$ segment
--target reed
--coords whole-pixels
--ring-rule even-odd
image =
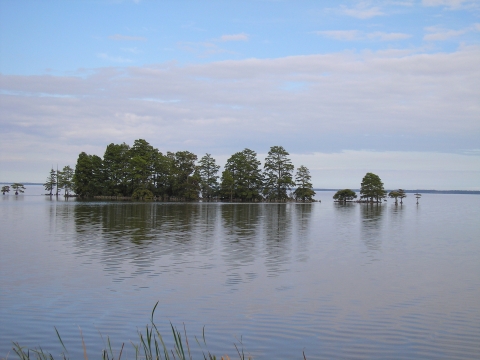
[[[170,323],[174,343],[173,348],[169,349],[166,345],[160,332],[154,322],[154,315],[158,302],[154,306],[151,314],[150,323],[146,325],[144,332],[138,330],[139,343],[131,343],[135,350],[135,360],[193,360],[189,341],[187,335],[185,325],[183,327],[183,333]],[[26,348],[22,346],[18,342],[14,342],[12,351],[17,355],[20,360],[55,360],[52,354],[44,350],[40,347],[33,349]],[[205,337],[205,328],[202,329],[202,339],[195,338],[196,343],[200,346],[202,352],[203,360],[231,360],[228,355],[218,357],[210,353],[208,349]],[[105,343],[105,347],[101,352],[101,360],[121,360],[125,344],[123,342],[119,353],[115,354],[112,348],[110,339],[108,336]],[[63,360],[68,360],[69,356],[68,351],[57,329],[55,328],[56,334],[63,350],[59,358]],[[251,356],[244,353],[242,341],[240,339],[240,350],[236,343],[234,345],[240,360],[252,360]],[[82,342],[84,360],[88,360],[87,349],[80,328],[80,335]]]

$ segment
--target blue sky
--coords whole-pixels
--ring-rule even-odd
[[[311,169],[315,187],[357,187],[366,172],[376,172],[388,188],[480,189],[480,4],[479,0],[363,1],[20,1],[0,1],[0,5],[0,181],[44,181],[51,166],[75,165],[79,151],[102,155],[106,145],[143,138],[162,151],[190,150],[200,156],[208,152],[222,165],[230,155],[247,147],[257,151],[262,162],[270,146],[282,145],[290,152],[296,166],[305,165]]]

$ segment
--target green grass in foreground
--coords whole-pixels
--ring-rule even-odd
[[[170,322],[174,343],[174,348],[169,350],[165,344],[162,337],[153,320],[154,313],[158,303],[157,301],[152,311],[150,323],[146,325],[145,334],[138,330],[139,340],[138,344],[131,343],[135,350],[135,359],[156,360],[192,360],[188,338],[184,327],[184,341],[181,333]],[[55,360],[52,354],[43,350],[41,347],[33,349],[28,349],[22,346],[17,342],[13,342],[13,350],[20,360],[26,360],[34,359],[41,360]],[[209,352],[206,345],[205,333],[203,328],[202,338],[200,342],[195,336],[195,340],[202,350],[203,360],[230,360],[229,356],[225,355],[218,358]],[[123,343],[118,354],[115,355],[108,336],[105,347],[101,354],[103,360],[121,360],[125,343]],[[57,329],[55,328],[56,333],[63,349],[60,358],[64,360],[69,359],[68,352]],[[240,340],[241,348],[239,349],[235,343],[234,345],[240,360],[252,360],[251,356],[246,356],[243,349],[243,345]],[[84,360],[88,360],[87,351],[81,330],[80,334],[82,341]]]

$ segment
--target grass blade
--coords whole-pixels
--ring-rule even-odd
[[[58,331],[56,327],[54,327],[55,330],[58,338],[62,346],[65,351],[65,353],[69,354],[68,353],[68,352],[64,344]]]

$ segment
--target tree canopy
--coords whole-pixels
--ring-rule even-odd
[[[15,191],[15,195],[18,195],[20,193],[24,193],[25,189],[26,189],[24,185],[20,183],[15,183],[11,185],[11,188]]]
[[[295,184],[293,177],[294,166],[288,156],[288,152],[282,146],[273,146],[266,157],[263,172],[255,151],[247,148],[232,155],[226,162],[220,180],[218,174],[220,167],[209,153],[198,159],[197,155],[188,151],[167,152],[163,154],[143,139],[137,139],[131,147],[125,143],[119,144],[112,143],[107,146],[103,158],[96,155],[90,155],[84,152],[80,153],[74,170],[67,166],[57,173],[53,169],[45,184],[47,190],[52,191],[54,187],[65,189],[65,195],[73,190],[80,197],[110,196],[133,197],[139,199],[159,198],[165,200],[196,200],[202,198],[205,202],[219,199],[233,201],[285,201],[291,198],[288,192]],[[295,200],[312,201],[315,194],[312,188],[310,172],[304,165],[297,169],[296,179],[298,186],[294,193]]]
[[[294,166],[288,157],[289,153],[281,146],[272,146],[265,161],[264,168],[265,183],[264,181],[264,194],[267,200],[284,201],[288,199],[287,191],[291,189],[296,184],[293,180],[293,174]]]
[[[357,198],[357,194],[353,190],[349,189],[341,189],[343,190],[339,190],[334,194],[333,199],[334,199],[340,202],[344,202],[351,201],[356,198]]]
[[[308,201],[309,202],[313,201],[313,198],[316,194],[313,188],[311,181],[311,176],[309,170],[303,165],[298,168],[296,173],[295,180],[297,188],[294,192],[295,199],[300,200],[304,202]]]
[[[373,201],[379,202],[386,197],[386,192],[384,189],[383,183],[378,175],[371,173],[367,173],[362,180],[360,190],[361,198],[369,200],[371,202],[375,202]]]

